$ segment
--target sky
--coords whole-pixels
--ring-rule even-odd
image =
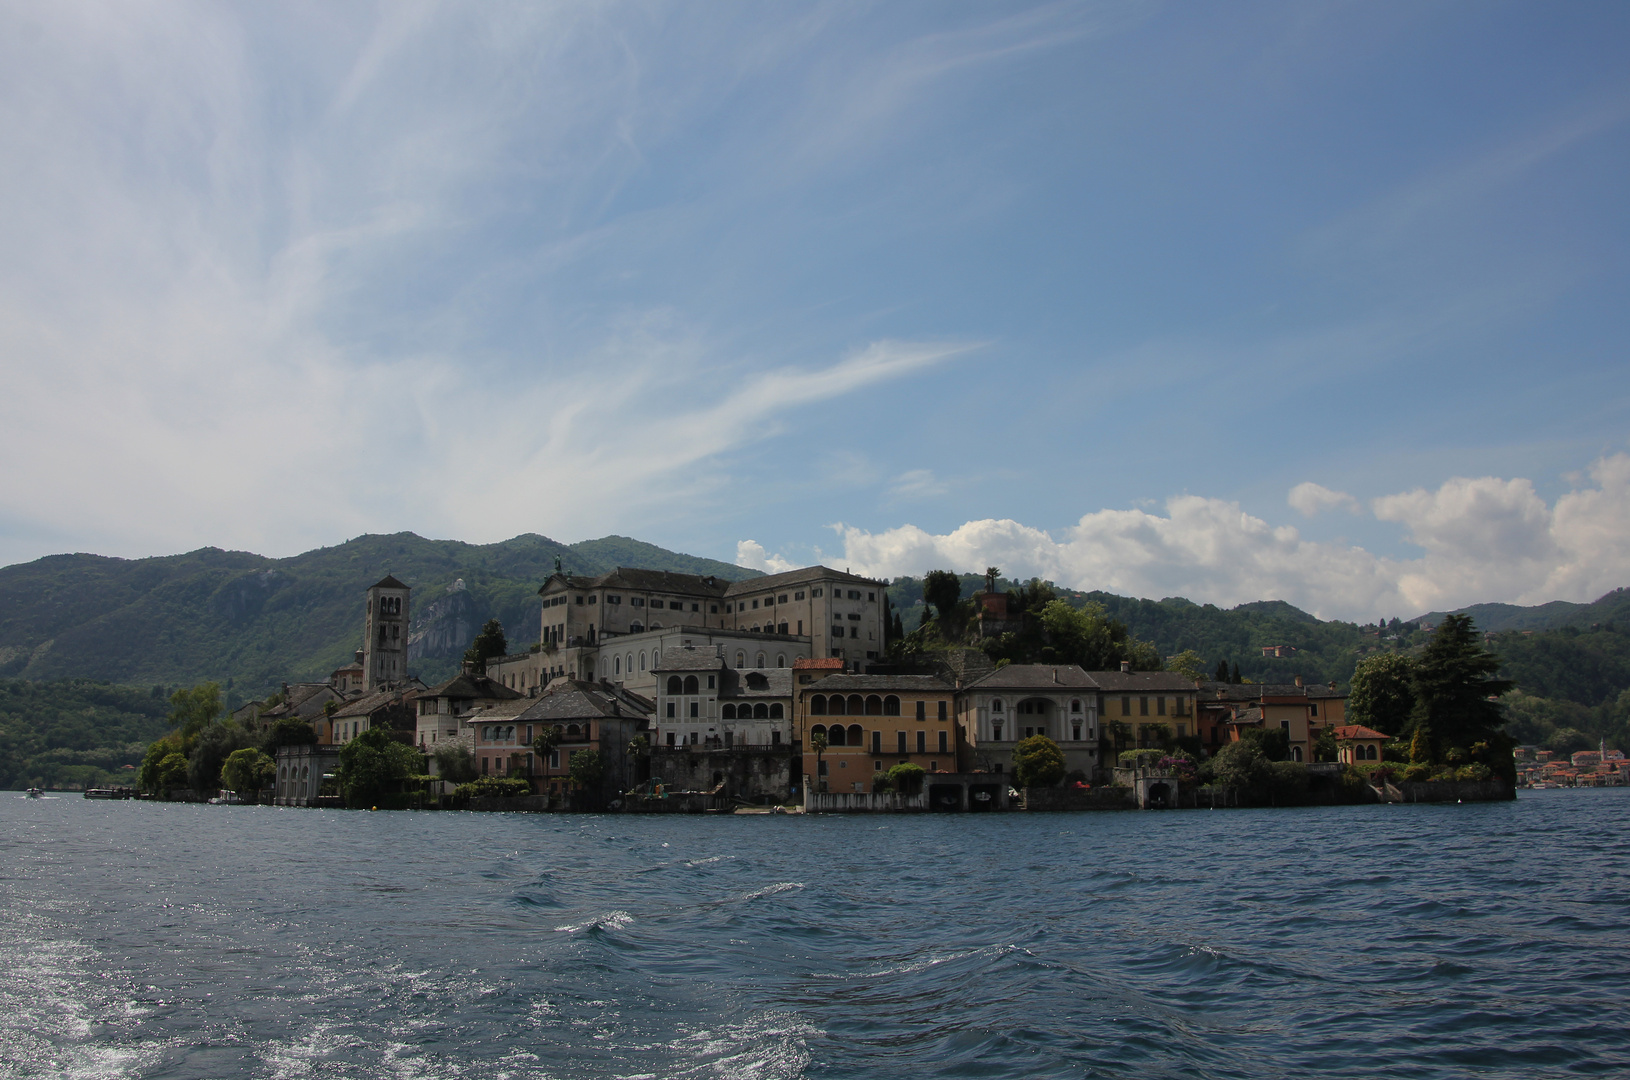
[[[1611,3],[1389,2],[705,3],[16,3],[0,6],[0,565],[76,550],[130,558],[215,546],[282,556],[382,531],[488,543],[531,531],[569,542],[615,533],[766,570],[819,562],[876,576],[998,567],[1075,588],[1224,604],[1279,598],[1326,618],[1372,620],[1479,602],[1587,601],[1630,582],[1630,168],[1630,6]]]

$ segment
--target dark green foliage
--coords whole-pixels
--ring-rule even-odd
[[[390,801],[384,797],[402,793],[412,778],[423,773],[424,758],[417,750],[396,740],[387,728],[369,728],[347,743],[339,755],[340,762],[337,779],[348,807],[359,808]]]
[[[222,715],[224,709],[220,686],[214,681],[175,691],[170,697],[171,710],[168,717],[172,726],[181,733],[184,738],[191,739]]]
[[[1313,758],[1315,762],[1336,762],[1338,755],[1338,747],[1333,728],[1327,726],[1320,728],[1313,750]]]
[[[1231,667],[1231,671],[1228,680],[1232,685],[1241,685],[1243,681],[1239,666],[1236,661]]]
[[[80,676],[150,685],[219,680],[230,704],[261,695],[286,681],[319,680],[350,661],[362,633],[365,590],[388,572],[413,586],[413,627],[416,633],[431,625],[442,608],[444,633],[424,639],[444,642],[429,656],[414,652],[412,670],[433,682],[454,672],[472,629],[491,617],[534,634],[539,617],[538,587],[552,572],[558,555],[570,573],[595,574],[623,565],[714,575],[731,581],[759,575],[756,571],[675,553],[618,536],[566,546],[532,533],[489,546],[430,540],[403,533],[366,536],[283,560],[208,548],[182,555],[136,560],[65,554],[0,569],[0,655],[9,656],[0,672],[38,680]],[[447,591],[457,578],[466,582],[464,591]],[[454,640],[450,630],[467,626]]]
[[[159,760],[155,774],[155,782],[153,790],[164,792],[188,787],[187,771],[188,761],[182,753],[171,751]]]
[[[1275,762],[1289,760],[1289,733],[1279,728],[1270,729],[1261,726],[1243,729],[1240,742],[1251,744],[1266,761]]]
[[[188,755],[188,786],[197,793],[212,795],[220,788],[222,767],[229,756],[238,750],[253,746],[254,738],[236,724],[231,722],[211,724],[200,732]]]
[[[1571,701],[1593,707],[1610,701],[1630,686],[1630,624],[1607,623],[1593,629],[1568,627],[1546,633],[1508,633],[1497,635],[1490,644],[1502,657],[1501,673],[1534,696]]]
[[[275,756],[277,749],[283,746],[312,745],[317,742],[317,735],[311,724],[294,717],[286,717],[277,721],[267,733],[261,747],[262,751],[269,756]]]
[[[464,662],[475,664],[475,672],[485,674],[487,661],[507,655],[508,646],[503,628],[498,619],[489,619],[464,654]]]
[[[452,797],[455,802],[465,802],[472,798],[512,798],[532,795],[531,785],[526,779],[519,777],[509,777],[487,776],[460,785],[452,792]]]
[[[478,775],[474,754],[468,747],[458,744],[451,744],[438,749],[434,755],[437,767],[437,778],[456,784],[461,784],[476,780]]]
[[[1410,717],[1415,707],[1415,665],[1412,657],[1402,653],[1378,653],[1361,660],[1352,678],[1346,716],[1350,723],[1362,725],[1396,737],[1408,730]]]
[[[1501,729],[1505,719],[1497,703],[1491,699],[1510,691],[1511,682],[1494,677],[1502,661],[1484,647],[1468,616],[1450,615],[1440,624],[1428,645],[1414,663],[1415,705],[1410,718],[1410,730],[1428,729],[1440,752],[1485,740]]]
[[[1017,742],[1013,752],[1014,772],[1019,785],[1023,787],[1054,787],[1064,778],[1066,762],[1062,752],[1052,740],[1042,735],[1034,735]]]
[[[275,761],[257,749],[251,747],[237,750],[228,756],[221,769],[221,778],[224,787],[247,797],[270,785],[275,777],[276,767]]]
[[[922,588],[924,601],[933,607],[942,621],[946,620],[952,615],[961,595],[961,582],[953,572],[940,570],[932,570],[924,575]]]
[[[886,781],[891,789],[906,795],[914,795],[921,792],[924,778],[926,774],[924,768],[914,763],[904,762],[895,765],[887,771]]]
[[[1213,674],[1213,681],[1220,683],[1225,683],[1230,682],[1228,664],[1226,660],[1219,660],[1215,671]]]
[[[123,766],[139,766],[150,743],[168,730],[166,693],[160,686],[156,695],[147,688],[114,686],[82,680],[46,683],[0,678],[0,789],[79,787],[136,784],[136,772]]]
[[[591,749],[572,752],[568,767],[568,773],[573,783],[580,788],[590,790],[597,789],[605,774],[605,761],[600,751]]]

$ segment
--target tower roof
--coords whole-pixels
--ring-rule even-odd
[[[370,588],[376,589],[383,588],[409,590],[410,587],[397,579],[392,575],[388,575]]]

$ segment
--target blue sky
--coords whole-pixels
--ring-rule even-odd
[[[0,477],[0,562],[77,549],[131,557],[215,545],[283,555],[381,530],[487,542],[534,530],[568,542],[613,532],[765,568],[818,560],[882,575],[996,565],[1086,588],[1229,603],[1276,596],[1327,616],[1370,618],[1485,600],[1585,600],[1630,581],[1630,380],[1626,376],[1630,8],[1615,4],[1301,3],[219,5],[0,4],[0,409],[9,466]]]

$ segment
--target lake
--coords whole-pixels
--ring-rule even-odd
[[[1630,921],[1630,790],[1525,791],[1516,803],[1050,815],[661,817],[327,811],[0,797],[0,1077],[1098,1077],[1520,1077],[1630,1074],[1630,989],[1625,948]]]

